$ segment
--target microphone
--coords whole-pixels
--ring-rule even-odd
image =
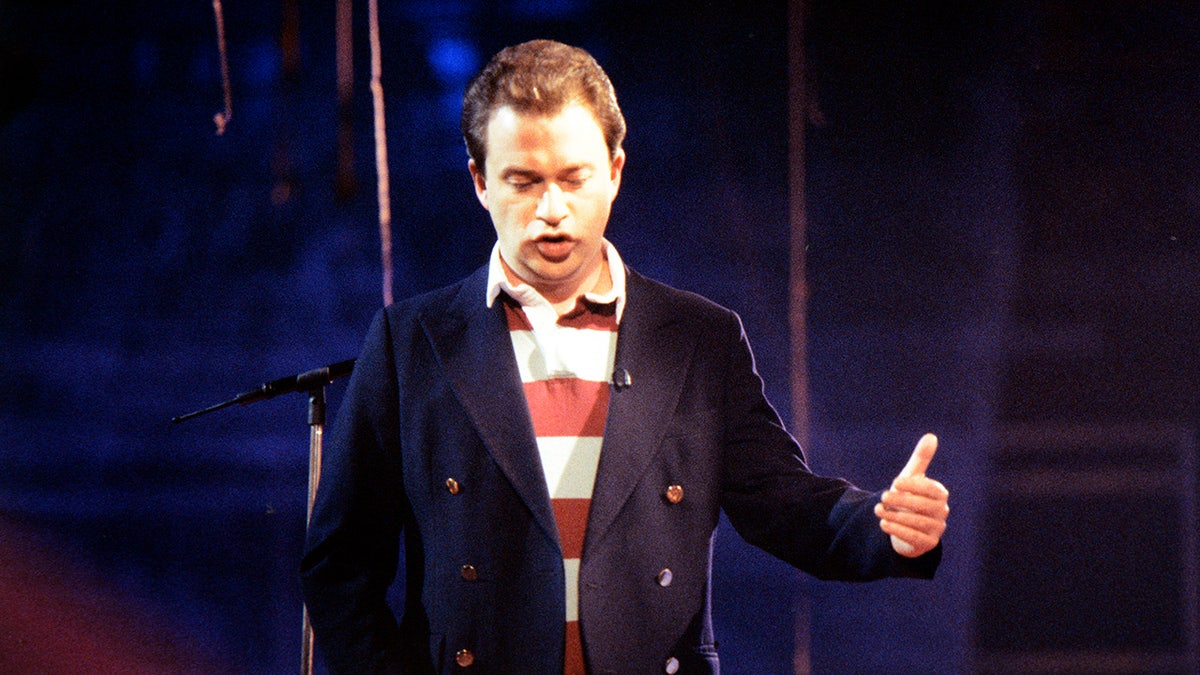
[[[317,390],[340,378],[347,376],[352,372],[356,359],[349,359],[299,374],[266,382],[255,389],[244,392],[229,400],[207,408],[172,418],[172,423],[177,423],[236,404],[245,405],[292,392]]]
[[[614,388],[618,391],[630,388],[632,385],[632,380],[628,371],[619,367],[614,370],[611,381]]]
[[[234,399],[233,403],[246,404],[274,397],[282,394],[300,391],[309,391],[326,385],[337,379],[349,375],[352,371],[356,359],[350,359],[312,370],[293,376],[285,377],[262,384],[258,389],[242,393]]]

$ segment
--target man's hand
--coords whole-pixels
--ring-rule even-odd
[[[937,449],[937,438],[932,434],[926,434],[918,442],[909,461],[894,480],[890,489],[884,492],[880,503],[875,506],[875,513],[880,520],[881,530],[890,535],[893,548],[900,554],[907,557],[917,557],[935,548],[945,531],[949,510],[948,502],[949,492],[940,482],[927,477],[925,473]]]

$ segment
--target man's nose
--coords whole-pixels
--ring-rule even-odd
[[[556,183],[550,182],[541,196],[536,213],[537,218],[551,225],[555,225],[568,216],[565,195]]]

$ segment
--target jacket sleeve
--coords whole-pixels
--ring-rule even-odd
[[[931,578],[941,557],[941,546],[918,559],[909,559],[895,553],[887,536],[880,530],[873,509],[881,494],[864,491],[843,480],[815,475],[809,470],[798,443],[790,436],[764,394],[763,384],[755,368],[754,359],[739,318],[733,315],[723,343],[726,360],[724,408],[725,416],[722,507],[744,540],[819,578],[842,580],[867,580],[895,576]]]
[[[399,672],[402,659],[398,627],[385,598],[397,569],[400,533],[406,503],[400,466],[396,378],[387,317],[382,310],[374,319],[339,409],[322,462],[319,486],[307,534],[301,573],[303,593],[312,624],[318,650],[333,673]]]

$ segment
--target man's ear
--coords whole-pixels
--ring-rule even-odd
[[[486,211],[488,208],[486,178],[477,166],[474,160],[470,159],[468,162],[468,169],[472,178],[477,198]]]
[[[612,186],[612,195],[615,200],[615,198],[619,190],[622,174],[625,163],[626,157],[623,147],[616,152],[611,162],[610,175],[610,179]]]

